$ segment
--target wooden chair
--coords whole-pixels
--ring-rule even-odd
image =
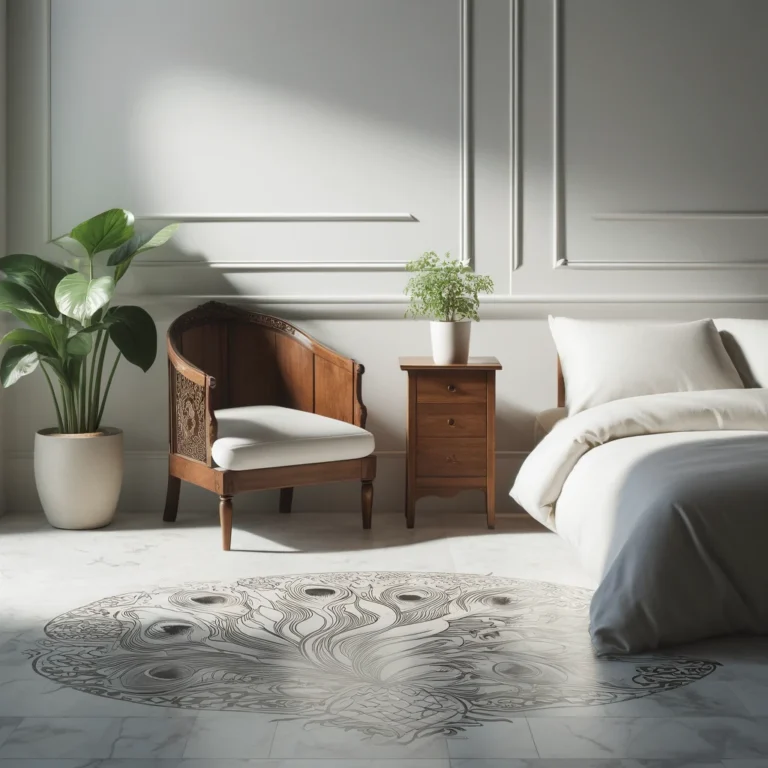
[[[233,495],[244,492],[280,488],[280,512],[290,512],[294,486],[349,480],[362,481],[362,527],[370,529],[376,464],[372,435],[364,430],[366,411],[361,399],[362,365],[338,354],[279,318],[212,301],[178,317],[170,327],[167,336],[169,375],[169,429],[170,445],[168,490],[163,521],[172,522],[176,519],[182,479],[218,494],[223,550],[231,549]]]

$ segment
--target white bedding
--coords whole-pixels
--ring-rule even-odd
[[[598,587],[591,605],[591,637],[599,653],[634,652],[719,634],[768,631],[768,558],[763,554],[768,528],[768,389],[672,393],[629,398],[595,407],[559,422],[532,452],[522,467],[510,495],[529,513],[573,544]]]
[[[597,584],[622,548],[637,522],[625,513],[622,517],[620,526],[616,525],[616,514],[630,475],[645,460],[662,450],[676,446],[704,444],[712,440],[729,441],[755,433],[750,431],[708,431],[667,433],[640,436],[609,443],[607,451],[591,451],[584,456],[565,481],[557,505],[557,533],[577,549],[581,563]],[[641,506],[632,510],[640,514]]]
[[[768,431],[768,389],[750,390],[716,390],[696,392],[679,392],[641,396],[612,401],[579,413],[560,422],[539,443],[523,464],[510,494],[529,514],[553,530],[557,530],[554,509],[565,482],[581,457],[594,448],[614,440],[651,434],[731,430]]]

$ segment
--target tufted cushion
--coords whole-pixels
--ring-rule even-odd
[[[368,431],[347,423],[315,414],[276,406],[247,406],[216,410],[215,415],[218,422],[218,437],[212,448],[213,459],[219,467],[229,470],[244,470],[301,465],[361,458],[372,453],[374,449],[374,437]]]

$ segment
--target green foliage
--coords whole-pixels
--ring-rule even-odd
[[[108,304],[111,299],[115,286],[114,278],[107,276],[90,280],[84,275],[80,273],[74,273],[63,278],[56,287],[54,297],[57,309],[62,315],[77,320],[84,326],[88,326],[88,320],[94,316],[97,311]]]
[[[0,258],[0,270],[6,276],[0,282],[0,311],[9,312],[28,327],[11,330],[2,340],[6,348],[0,364],[0,382],[7,388],[39,367],[43,371],[52,396],[61,433],[93,432],[99,429],[112,380],[121,356],[144,371],[151,367],[157,355],[157,334],[153,320],[144,309],[133,306],[109,307],[117,283],[124,275],[136,255],[165,244],[179,226],[173,223],[154,233],[136,233],[133,214],[121,209],[111,209],[84,222],[53,242],[84,263],[87,274],[26,254],[14,254]],[[108,251],[107,266],[115,268],[111,276],[94,277],[94,257]],[[118,351],[105,385],[102,389],[103,371],[110,341]],[[59,383],[59,395],[55,390],[53,380]]]
[[[469,266],[463,262],[451,258],[449,252],[442,259],[434,252],[426,252],[419,258],[408,263],[406,270],[417,274],[409,279],[405,292],[410,298],[410,304],[405,316],[429,318],[433,320],[449,322],[465,319],[478,320],[479,293],[492,293],[494,287],[491,277],[475,274]]]

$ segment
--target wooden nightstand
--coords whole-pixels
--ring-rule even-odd
[[[415,505],[418,498],[431,495],[450,496],[467,489],[479,489],[485,492],[488,529],[495,527],[495,373],[502,367],[495,357],[471,357],[466,365],[436,365],[430,357],[400,357],[400,368],[408,372],[407,467],[406,490],[406,510],[407,526],[412,529],[415,519]]]

